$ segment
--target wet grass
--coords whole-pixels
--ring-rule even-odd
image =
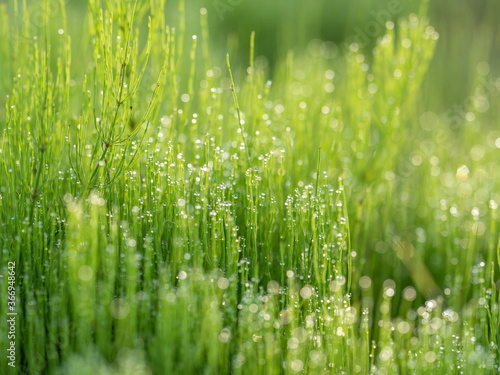
[[[63,1],[57,21],[50,17],[49,1],[40,16],[16,4],[1,5],[0,63],[7,78],[0,81],[2,94],[0,156],[1,315],[7,318],[8,262],[16,263],[16,369],[4,355],[0,359],[0,372],[26,374],[463,374],[496,373],[499,365],[498,242],[498,153],[500,134],[495,128],[495,91],[484,84],[491,72],[487,63],[478,64],[476,85],[460,123],[424,110],[419,89],[438,46],[438,33],[427,23],[425,1],[419,13],[388,23],[372,52],[313,39],[305,51],[290,51],[281,57],[271,76],[265,58],[255,55],[255,34],[249,35],[251,48],[249,64],[234,63],[238,54],[211,56],[206,9],[200,11],[200,36],[185,35],[184,1],[179,2],[179,22],[174,28],[165,24],[163,1],[109,2],[103,9],[97,0],[90,0],[82,22],[81,45],[72,45]],[[0,322],[0,346],[8,349],[7,321]],[[40,30],[32,30],[34,16],[42,22]]]

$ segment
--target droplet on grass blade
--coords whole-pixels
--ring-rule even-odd
[[[90,266],[86,265],[82,265],[79,269],[78,271],[78,275],[81,280],[84,281],[89,281],[92,279],[93,275],[93,270]]]
[[[278,282],[273,280],[272,280],[267,283],[268,292],[269,292],[273,294],[279,294],[280,290],[280,286]]]
[[[370,278],[371,277],[366,276],[362,276],[359,281],[359,284],[362,289],[367,289],[371,287],[372,282]]]
[[[230,339],[231,335],[231,331],[227,328],[223,328],[220,333],[219,336],[219,341],[221,341],[223,343],[227,343]]]
[[[312,297],[313,293],[313,289],[310,285],[306,285],[300,290],[300,294],[302,298],[306,299],[310,299]]]
[[[291,362],[290,366],[292,370],[296,372],[300,372],[303,370],[304,366],[303,362],[299,359],[295,359]]]
[[[218,279],[217,285],[220,289],[224,290],[228,288],[229,286],[229,280],[226,278],[222,277]]]
[[[457,179],[467,179],[470,172],[469,168],[465,165],[461,165],[457,170],[457,174],[456,175]]]
[[[112,317],[119,320],[123,319],[127,317],[130,311],[130,307],[128,303],[125,299],[121,298],[116,298],[111,301],[109,308],[110,313]]]
[[[413,287],[409,286],[403,290],[403,298],[408,301],[414,301],[417,295],[416,291]]]

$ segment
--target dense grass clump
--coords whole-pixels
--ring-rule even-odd
[[[271,74],[265,58],[256,55],[255,34],[250,35],[250,63],[230,63],[239,53],[212,57],[206,9],[200,10],[200,36],[186,35],[184,1],[179,1],[179,24],[166,26],[163,0],[127,2],[89,0],[76,46],[68,31],[65,1],[58,3],[60,18],[50,18],[52,2],[46,1],[42,13],[32,14],[28,5],[0,5],[0,65],[5,79],[1,79],[0,139],[0,286],[0,347],[9,348],[7,323],[10,262],[15,262],[16,322],[16,368],[11,367],[5,355],[0,356],[0,372],[7,374],[483,374],[499,371],[498,234],[498,166],[495,161],[500,135],[486,119],[488,93],[476,89],[466,114],[467,127],[459,130],[433,113],[421,109],[419,90],[433,57],[439,35],[426,19],[426,1],[418,13],[387,24],[373,51],[362,51],[357,43],[341,46],[314,39],[305,50],[289,51],[279,59]],[[43,26],[32,30],[34,16]]]

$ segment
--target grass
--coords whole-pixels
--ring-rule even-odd
[[[495,129],[495,92],[482,85],[489,73],[487,64],[477,71],[478,89],[471,92],[462,127],[422,108],[421,85],[432,61],[439,36],[426,19],[426,1],[418,13],[387,24],[373,51],[363,51],[355,44],[341,46],[314,39],[305,50],[290,51],[280,57],[271,74],[263,57],[255,57],[255,33],[248,36],[251,46],[249,62],[230,65],[237,50],[226,56],[212,56],[206,10],[200,13],[201,36],[186,35],[184,0],[179,1],[179,24],[166,26],[163,0],[126,2],[89,0],[82,24],[81,45],[72,45],[64,1],[59,2],[60,18],[50,18],[52,2],[45,1],[42,13],[32,14],[28,5],[1,4],[0,63],[5,76],[0,85],[2,94],[0,156],[1,316],[8,317],[9,262],[16,263],[16,368],[9,367],[5,354],[0,359],[1,374],[464,374],[497,373],[499,366],[499,326],[498,167],[497,162],[500,134]],[[7,318],[0,322],[0,347],[9,348]],[[35,17],[42,25],[35,35],[32,27]]]

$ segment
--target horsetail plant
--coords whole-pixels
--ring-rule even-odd
[[[167,8],[163,0],[106,1],[88,0],[85,15],[77,17],[65,1],[58,2],[58,18],[50,0],[43,0],[42,27],[30,28],[34,16],[28,3],[0,4],[0,67],[0,90],[5,102],[0,111],[0,297],[0,347],[15,356],[0,355],[0,374],[431,374],[495,373],[499,367],[499,311],[498,170],[495,151],[498,133],[488,128],[483,132],[466,129],[459,141],[447,124],[422,109],[420,89],[437,47],[438,34],[426,19],[425,10],[387,24],[370,52],[353,43],[344,50],[329,42],[314,40],[304,49],[279,54],[271,74],[258,50],[255,33],[251,33],[248,67],[238,63],[238,51],[230,51],[234,65],[210,47],[208,10],[200,10],[200,37],[190,38],[190,3],[178,2],[178,21],[167,26]],[[454,165],[463,154],[471,155],[471,169]],[[11,34],[29,36],[29,42],[22,38],[8,39]],[[15,325],[4,319],[15,311]]]

